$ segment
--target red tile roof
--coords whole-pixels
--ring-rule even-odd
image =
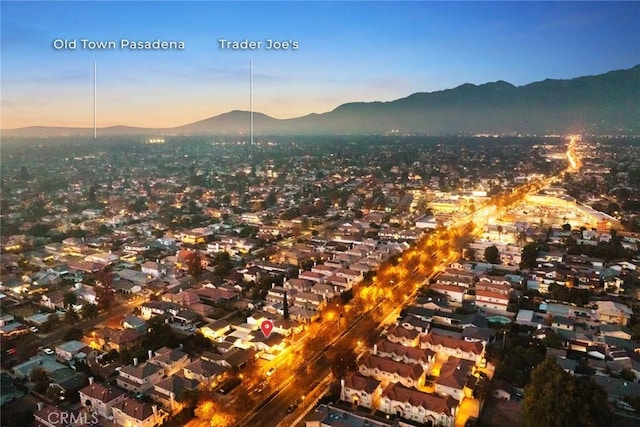
[[[408,364],[370,354],[366,354],[360,361],[360,365],[368,369],[377,369],[383,372],[395,374],[403,378],[409,378],[416,380],[422,376],[424,372],[423,368],[418,364]]]
[[[412,388],[405,387],[398,383],[391,383],[382,393],[382,398],[386,397],[394,401],[405,403],[409,403],[412,407],[422,407],[436,413],[451,416],[453,413],[453,409],[459,405],[458,401],[450,397],[443,397],[436,395],[422,392]]]
[[[428,344],[430,347],[440,345],[447,348],[456,350],[459,349],[465,352],[470,352],[480,356],[482,352],[483,347],[481,342],[470,342],[446,336],[430,333],[421,339],[421,343]]]
[[[364,376],[356,372],[357,373],[352,373],[345,378],[345,387],[349,388],[353,390],[363,391],[367,393],[367,394],[371,394],[380,386],[381,382],[372,378]]]
[[[79,392],[93,399],[96,399],[106,404],[125,394],[123,390],[113,387],[106,387],[100,384],[93,383],[87,386],[80,390]]]

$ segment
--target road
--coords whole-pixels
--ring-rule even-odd
[[[287,414],[287,408],[317,387],[331,375],[331,364],[325,355],[328,349],[338,346],[344,346],[355,350],[362,338],[371,336],[372,332],[395,320],[401,308],[412,302],[418,290],[442,268],[454,261],[458,255],[454,249],[456,239],[466,234],[478,235],[492,217],[498,216],[511,206],[522,201],[527,195],[538,191],[551,183],[557,177],[549,177],[525,185],[507,194],[495,197],[471,214],[463,216],[446,229],[438,230],[432,235],[423,239],[403,254],[398,265],[382,267],[378,272],[377,280],[371,285],[360,290],[349,304],[353,310],[344,317],[344,329],[327,340],[328,344],[316,350],[305,360],[296,360],[291,352],[288,357],[293,370],[278,385],[278,389],[255,405],[251,411],[242,415],[235,425],[244,426],[266,426],[290,425],[300,414],[303,408],[299,408],[292,414]],[[575,152],[575,139],[568,145],[567,156],[569,167],[564,171],[574,171],[581,163]],[[324,311],[320,332],[337,325]],[[300,349],[314,339],[308,332],[295,346]],[[196,420],[188,425],[199,426],[208,425],[205,421]]]

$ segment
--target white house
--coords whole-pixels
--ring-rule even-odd
[[[91,412],[96,412],[101,416],[105,418],[112,416],[112,409],[115,404],[123,401],[126,397],[126,393],[122,390],[116,387],[104,386],[100,384],[93,383],[93,378],[90,377],[90,384],[80,390],[79,391],[80,401],[81,405]]]
[[[378,408],[382,412],[426,425],[439,426],[454,427],[455,421],[459,406],[459,402],[450,396],[444,397],[427,393],[395,383],[391,383],[383,390]]]
[[[168,413],[157,408],[157,406],[148,404],[141,401],[130,398],[126,399],[118,403],[113,406],[113,422],[119,426],[134,427],[154,427],[160,425],[165,422],[168,417]]]
[[[341,380],[341,400],[350,403],[372,409],[376,407],[379,401],[382,389],[381,386],[381,382],[373,378],[362,375],[358,373],[351,373]]]

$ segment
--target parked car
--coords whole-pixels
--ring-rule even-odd
[[[56,353],[50,348],[46,348],[42,351],[46,354],[49,355],[53,355]]]

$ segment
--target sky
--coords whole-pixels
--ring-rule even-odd
[[[342,103],[360,101],[390,101],[416,93],[450,89],[465,83],[480,84],[501,79],[519,86],[548,78],[566,79],[640,65],[640,2],[503,2],[303,1],[288,2],[208,1],[184,2],[158,1],[127,2],[108,1],[36,2],[1,1],[1,129],[35,126],[92,127],[95,113],[97,127],[120,125],[164,128],[182,125],[234,110],[250,110],[250,63],[253,63],[253,110],[281,119],[331,111]],[[183,41],[184,50],[153,51],[120,49],[120,41]],[[218,39],[262,41],[261,49],[241,51],[220,48]],[[80,40],[115,41],[118,49],[106,50],[81,49]],[[266,39],[298,42],[296,50],[266,50]],[[54,49],[54,40],[76,40],[76,49]]]

